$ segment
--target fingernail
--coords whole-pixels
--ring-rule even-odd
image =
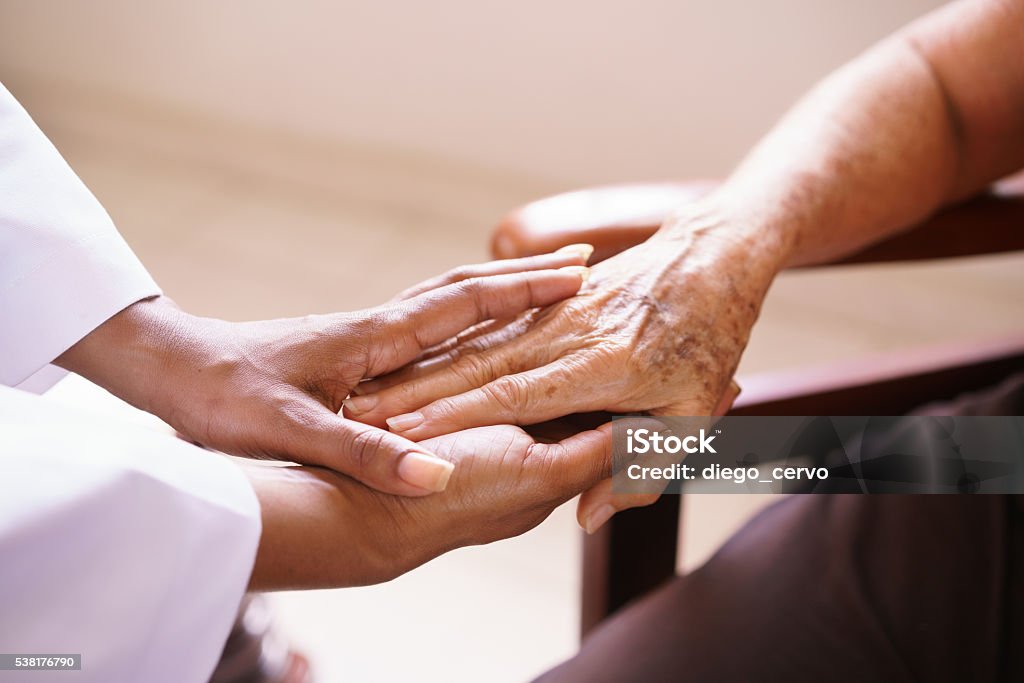
[[[424,422],[424,416],[418,412],[414,412],[385,419],[392,432],[400,432],[409,430],[418,426]]]
[[[435,492],[443,491],[447,485],[454,468],[454,464],[428,454],[413,451],[408,453],[399,461],[397,469],[399,477],[407,483],[413,486]]]
[[[603,504],[594,510],[585,520],[585,530],[588,535],[592,535],[604,525],[616,512],[615,508],[609,504]]]
[[[374,408],[379,403],[379,397],[375,395],[371,394],[349,398],[345,403],[346,408],[352,415],[359,415],[367,412]]]
[[[568,266],[558,269],[567,272],[571,272],[578,275],[584,283],[587,282],[590,276],[590,268],[583,266]]]
[[[553,253],[578,253],[582,258],[584,263],[587,263],[594,251],[594,246],[586,243],[578,243],[565,246]]]

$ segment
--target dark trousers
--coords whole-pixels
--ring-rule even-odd
[[[757,515],[700,569],[676,579],[613,616],[588,637],[577,656],[541,677],[545,683],[619,681],[902,681],[953,682],[1024,681],[1024,505],[1018,496],[803,495],[790,497]],[[921,409],[921,413],[1020,415],[1024,406],[1024,381],[1017,377],[991,392]]]

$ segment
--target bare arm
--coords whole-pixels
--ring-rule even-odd
[[[806,96],[748,156],[719,191],[727,203],[755,214],[758,228],[781,239],[790,265],[830,260],[917,223],[941,207],[969,196],[1024,165],[1024,3],[1019,0],[963,0],[915,22],[833,74]]]
[[[679,209],[651,239],[596,265],[582,293],[541,315],[529,315],[367,386],[368,394],[345,406],[349,415],[416,440],[471,426],[504,422],[535,423],[578,411],[648,412],[665,415],[710,415],[724,398],[772,280],[784,267],[834,259],[913,225],[944,206],[968,196],[1024,164],[1024,0],[961,0],[913,24],[834,73],[797,104],[716,191]],[[580,519],[592,530],[614,510],[649,501],[613,497],[605,482],[581,500]]]

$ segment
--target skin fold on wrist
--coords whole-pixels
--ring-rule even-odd
[[[742,273],[742,277],[735,278],[736,284],[754,296],[764,296],[773,279],[793,261],[794,247],[797,241],[793,226],[775,218],[769,218],[767,212],[745,209],[740,201],[730,198],[726,190],[681,207],[670,216],[651,239],[652,243],[665,245],[671,251],[673,245],[680,246],[688,259],[697,255],[720,262],[716,270],[725,269]]]

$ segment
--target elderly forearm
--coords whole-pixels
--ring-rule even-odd
[[[1024,14],[1019,3],[957,3],[903,30],[830,76],[803,100],[755,147],[710,202],[777,247],[786,266],[831,260],[916,223],[949,202],[968,196],[1024,163],[1024,67],[1018,53],[1024,41]]]

